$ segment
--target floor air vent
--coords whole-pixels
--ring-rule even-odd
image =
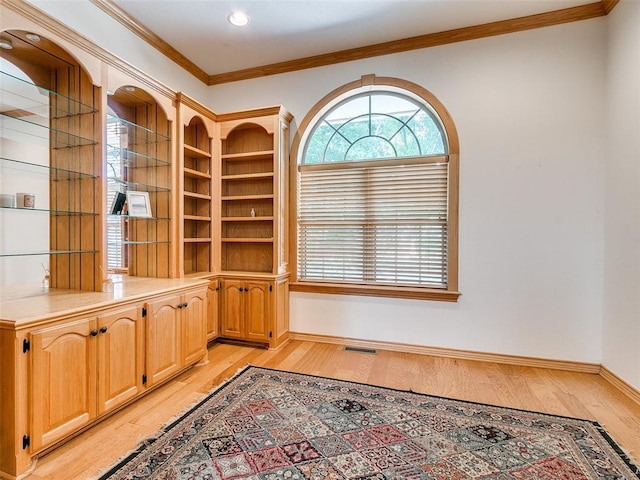
[[[373,349],[363,348],[357,347],[345,346],[343,351],[348,351],[362,353],[373,354],[377,354],[377,350]]]

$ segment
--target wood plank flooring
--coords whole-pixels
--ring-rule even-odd
[[[366,383],[454,398],[574,417],[597,420],[636,462],[640,461],[640,406],[619,392],[598,375],[452,359],[378,350],[377,354],[344,351],[342,346],[302,341],[292,341],[276,351],[216,343],[209,350],[209,364],[190,369],[165,385],[41,458],[28,480],[80,480],[93,479],[146,438],[247,364]]]

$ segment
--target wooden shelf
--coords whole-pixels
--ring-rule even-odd
[[[209,216],[186,215],[183,216],[184,220],[197,221],[211,221],[211,217]]]
[[[274,217],[272,216],[249,217],[243,216],[234,216],[232,217],[223,217],[220,221],[227,222],[243,222],[264,221],[273,221]]]
[[[262,194],[260,195],[252,195],[230,196],[225,196],[221,197],[222,201],[237,201],[250,200],[271,199],[275,198],[273,194]]]
[[[224,175],[220,178],[225,181],[231,181],[238,180],[236,181],[245,180],[259,179],[270,178],[274,178],[274,172],[262,172],[260,173],[241,174],[235,175]]]
[[[212,239],[210,238],[184,238],[184,242],[187,243],[210,243]]]
[[[197,148],[192,146],[185,143],[183,146],[184,147],[185,155],[188,153],[188,156],[194,158],[211,159],[212,157],[211,153],[208,152]]]
[[[257,151],[237,153],[224,154],[220,155],[223,160],[242,160],[260,158],[267,158],[273,156],[275,150],[264,150],[262,151]]]
[[[211,195],[200,194],[192,192],[189,192],[185,191],[184,194],[185,197],[201,199],[206,200],[211,200]]]
[[[252,237],[254,238],[223,238],[220,240],[224,243],[273,243],[274,239],[272,238],[258,238]]]
[[[210,179],[212,178],[211,174],[192,169],[185,167],[183,171],[185,177],[204,179]]]

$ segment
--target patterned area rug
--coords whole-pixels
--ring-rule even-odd
[[[357,479],[564,479],[639,479],[640,471],[597,423],[587,421],[490,406],[324,378],[253,367],[249,366],[106,474],[100,479],[212,479],[282,480]]]

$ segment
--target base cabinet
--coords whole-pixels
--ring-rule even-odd
[[[147,345],[147,372],[146,379],[148,386],[152,386],[170,377],[186,365],[191,364],[205,357],[207,353],[206,324],[207,299],[206,291],[201,291],[172,295],[147,303],[148,314],[146,331]]]
[[[275,348],[282,344],[288,337],[288,309],[280,308],[283,300],[279,297],[286,296],[288,302],[288,284],[286,278],[276,277],[269,279],[245,277],[225,277],[220,280],[220,337],[249,342],[266,344],[271,348]]]
[[[98,416],[109,411],[134,397],[142,390],[143,352],[142,320],[139,307],[130,307],[99,315],[78,319],[53,327],[40,329],[31,333],[32,366],[30,378],[30,387],[34,400],[32,404],[31,443],[34,450],[44,448],[90,422]]]
[[[33,332],[31,337],[32,363],[30,387],[32,394],[31,444],[34,450],[40,450],[87,424],[97,416],[96,388],[97,380],[97,320],[95,316],[74,321],[57,327],[47,328]]]
[[[43,312],[41,317],[30,317],[23,322],[18,312],[15,320],[0,319],[0,356],[2,367],[0,384],[0,478],[18,478],[27,472],[41,451],[54,447],[62,440],[100,420],[107,414],[149,391],[154,386],[207,357],[207,281],[194,281],[185,286],[167,288],[169,281],[162,281],[163,290],[142,294],[136,288],[134,297],[87,304],[78,308],[80,294],[69,294],[67,302],[62,294],[31,300]],[[2,304],[4,318],[13,318],[12,312],[23,311],[6,302]],[[75,310],[64,310],[65,302],[76,305]],[[60,305],[60,310],[48,311],[53,303]],[[103,294],[83,294],[93,299]]]

